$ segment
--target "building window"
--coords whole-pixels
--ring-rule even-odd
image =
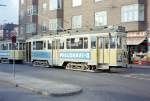
[[[41,31],[44,32],[48,31],[47,30],[46,23],[44,22],[41,27]]]
[[[36,24],[34,23],[30,23],[32,24],[26,24],[26,33],[35,33],[36,31]]]
[[[95,0],[95,2],[104,1],[102,0]]]
[[[56,19],[50,19],[49,22],[49,30],[57,30],[62,29],[62,19],[60,18]]]
[[[72,27],[73,29],[77,28],[81,28],[82,26],[82,15],[78,15],[80,16],[73,16],[72,19]]]
[[[21,0],[21,4],[24,4],[24,0]]]
[[[100,12],[96,12],[95,15],[95,26],[102,26],[107,25],[107,12],[106,11],[102,11]]]
[[[27,9],[27,15],[30,16],[38,14],[37,13],[37,6],[35,5],[31,5],[33,6],[29,6]]]
[[[82,0],[72,0],[72,6],[75,7],[83,5],[82,4]]]
[[[62,7],[62,0],[50,0],[50,10],[55,10],[63,8]]]
[[[124,22],[140,21],[144,21],[144,4],[135,4],[131,5],[123,6],[121,10],[121,14],[122,16],[121,21]]]
[[[46,11],[47,9],[47,3],[43,3],[42,8],[43,6],[43,11]]]

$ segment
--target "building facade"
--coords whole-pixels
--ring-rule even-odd
[[[137,54],[141,57],[144,57],[146,53],[146,55],[150,54],[150,40],[149,36],[150,26],[150,12],[149,14],[150,6],[150,0],[20,0],[20,30],[22,33],[22,35],[28,35],[30,36],[40,34],[57,34],[57,32],[64,30],[71,29],[75,29],[90,28],[104,26],[123,26],[125,27],[127,32],[128,32],[127,37],[128,35],[127,41],[129,52],[132,53],[131,56],[133,56],[133,54]],[[28,16],[28,11],[30,11],[31,15],[29,14]],[[36,13],[35,14],[32,12],[36,11]],[[34,9],[34,5],[35,7],[37,9]],[[28,30],[31,28],[33,30]],[[150,58],[147,59],[150,61]]]
[[[38,14],[37,16],[38,12],[38,0],[19,0],[19,28],[20,38],[24,37],[22,38],[31,37],[33,35],[37,35],[38,29],[37,31],[38,27]]]
[[[33,35],[44,34],[50,34],[57,33],[57,32],[62,30],[63,28],[63,0],[20,0],[20,9],[19,13],[20,13],[19,21],[20,27],[20,37],[24,36],[25,37],[27,38],[33,36]]]

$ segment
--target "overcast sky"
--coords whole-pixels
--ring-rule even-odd
[[[3,4],[8,5],[4,7],[0,6],[0,24],[4,23],[11,22],[18,24],[18,11],[19,5],[18,7],[19,3],[19,0],[0,0],[0,4]]]

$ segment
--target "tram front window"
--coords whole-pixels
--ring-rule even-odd
[[[122,38],[121,37],[117,37],[117,48],[120,48],[121,50],[122,46]]]
[[[109,38],[107,36],[105,39],[104,37],[105,45],[105,49],[108,49],[109,47]]]
[[[19,43],[19,50],[23,50],[24,48],[23,47],[23,43]]]
[[[123,37],[122,40],[122,47],[123,49],[127,49],[126,38],[127,37]]]
[[[114,37],[110,38],[110,48],[114,49],[115,47],[116,49],[116,39],[117,38]]]

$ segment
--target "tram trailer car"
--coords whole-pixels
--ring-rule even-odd
[[[14,59],[16,63],[23,63],[25,57],[24,52],[24,41],[22,40],[17,40],[17,41],[14,45],[10,42],[12,41],[1,41],[0,44],[0,61],[3,63],[12,63]]]
[[[40,37],[42,36],[36,36],[27,40],[26,44],[29,45],[26,53],[31,55],[27,55],[28,60],[32,62],[34,66],[47,66],[45,67],[54,66],[62,66],[66,68],[67,69],[85,71],[95,71],[99,69],[104,70],[110,70],[111,67],[125,67],[127,64],[127,58],[126,37],[126,33],[122,32],[113,32],[105,33],[93,31],[94,32],[88,32],[67,34],[51,36],[46,36]]]

